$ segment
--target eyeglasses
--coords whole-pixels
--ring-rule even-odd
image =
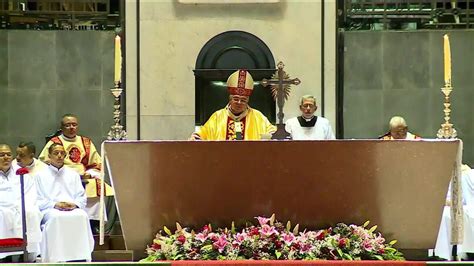
[[[0,153],[0,157],[12,157],[12,153]]]
[[[237,103],[242,103],[244,104],[248,103],[248,98],[244,98],[232,97],[231,100]]]
[[[310,108],[310,109],[315,107],[315,105],[313,104],[305,104],[301,105],[301,107],[307,109],[305,108]]]

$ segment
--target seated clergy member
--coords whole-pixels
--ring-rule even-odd
[[[64,165],[66,154],[64,147],[60,144],[54,143],[49,146],[49,159],[50,165],[35,176],[37,185],[39,207],[44,215],[43,222],[43,240],[41,246],[41,250],[42,262],[62,262],[74,260],[85,260],[90,261],[92,252],[94,247],[94,242],[88,216],[84,209],[86,205],[86,200],[85,191],[82,185],[81,180],[77,172],[70,168]]]
[[[422,138],[409,132],[408,131],[408,127],[406,122],[404,118],[400,116],[395,116],[390,119],[389,126],[389,131],[385,134],[378,138],[384,140],[404,139],[411,140],[416,139],[420,139]]]
[[[61,144],[65,147],[66,155],[64,162],[66,165],[74,170],[84,179],[88,181],[86,185],[86,191],[90,189],[88,187],[97,188],[97,181],[100,177],[101,162],[101,158],[90,138],[77,135],[79,126],[77,116],[73,114],[66,114],[62,116],[61,127],[62,135],[51,138],[43,149],[39,157],[40,160],[44,161],[48,161],[48,148],[54,143]],[[85,209],[90,219],[93,220],[94,229],[98,229],[99,213],[99,195],[91,195],[88,199],[86,208]]]
[[[22,231],[21,202],[21,195],[20,176],[15,173],[20,168],[12,166],[12,153],[10,147],[5,144],[0,144],[0,239],[9,238],[23,238]],[[40,244],[42,236],[40,226],[42,216],[37,204],[37,194],[36,185],[33,177],[28,174],[24,174],[24,181],[25,208],[26,218],[27,248],[29,255],[29,261],[35,260],[40,251]],[[0,258],[10,255],[20,254],[18,253],[0,253]]]
[[[41,161],[35,158],[36,149],[35,145],[31,142],[20,142],[16,150],[16,158],[13,162],[13,166],[24,167],[29,170],[29,175],[33,176],[39,171],[46,167],[47,165]]]
[[[300,108],[302,115],[297,117],[292,118],[287,120],[285,127],[286,131],[290,134],[293,140],[316,140],[335,139],[335,137],[330,124],[326,118],[322,117],[318,117],[314,115],[315,111],[317,110],[317,106],[315,97],[311,95],[306,95],[301,98],[299,109]]]
[[[229,94],[229,102],[226,107],[213,113],[207,122],[202,126],[198,132],[192,134],[191,139],[196,140],[260,140],[262,135],[266,135],[274,133],[276,129],[260,111],[252,108],[248,105],[249,98],[253,91],[253,79],[249,72],[245,70],[238,70],[230,75],[227,81],[227,85]]]

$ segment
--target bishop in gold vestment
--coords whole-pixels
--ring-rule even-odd
[[[250,74],[245,70],[238,70],[228,77],[227,83],[229,94],[229,104],[224,108],[215,112],[209,119],[200,129],[200,130],[192,135],[191,139],[196,140],[258,140],[265,136],[271,135],[276,131],[276,127],[272,125],[266,117],[259,111],[248,106],[249,98],[253,90],[253,79]]]

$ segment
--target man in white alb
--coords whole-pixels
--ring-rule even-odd
[[[316,100],[314,96],[310,95],[302,96],[300,103],[300,109],[303,115],[296,117],[292,118],[286,121],[285,129],[291,136],[293,140],[320,140],[335,139],[335,137],[330,124],[328,120],[323,117],[319,117],[314,115],[317,109]]]
[[[84,209],[86,205],[86,198],[79,174],[72,169],[64,165],[64,161],[66,154],[64,147],[60,144],[54,143],[48,147],[50,165],[35,176],[37,185],[39,207],[44,215],[43,222],[43,240],[41,246],[41,252],[42,262],[61,262],[79,260],[83,260],[90,261],[92,252],[94,247],[94,242],[88,216]]]
[[[11,238],[22,238],[21,205],[21,197],[20,176],[15,173],[20,167],[12,165],[12,161],[13,157],[11,149],[7,144],[0,144],[0,239]],[[29,254],[28,261],[35,261],[36,257],[40,251],[40,244],[42,236],[40,226],[42,216],[37,204],[37,193],[34,178],[28,174],[24,174],[25,213],[26,215],[27,250]],[[5,256],[19,254],[17,253],[0,253],[0,258],[4,258]]]

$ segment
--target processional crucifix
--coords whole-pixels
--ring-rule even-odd
[[[278,118],[277,131],[273,134],[272,139],[291,139],[290,135],[285,129],[285,125],[283,121],[284,116],[283,109],[285,102],[288,98],[291,90],[290,85],[298,85],[302,82],[298,78],[290,79],[290,76],[283,70],[284,66],[284,63],[280,61],[277,65],[278,70],[272,77],[270,80],[264,79],[260,82],[264,87],[271,86],[271,89],[274,100],[276,100],[278,108],[278,112],[277,116]]]

